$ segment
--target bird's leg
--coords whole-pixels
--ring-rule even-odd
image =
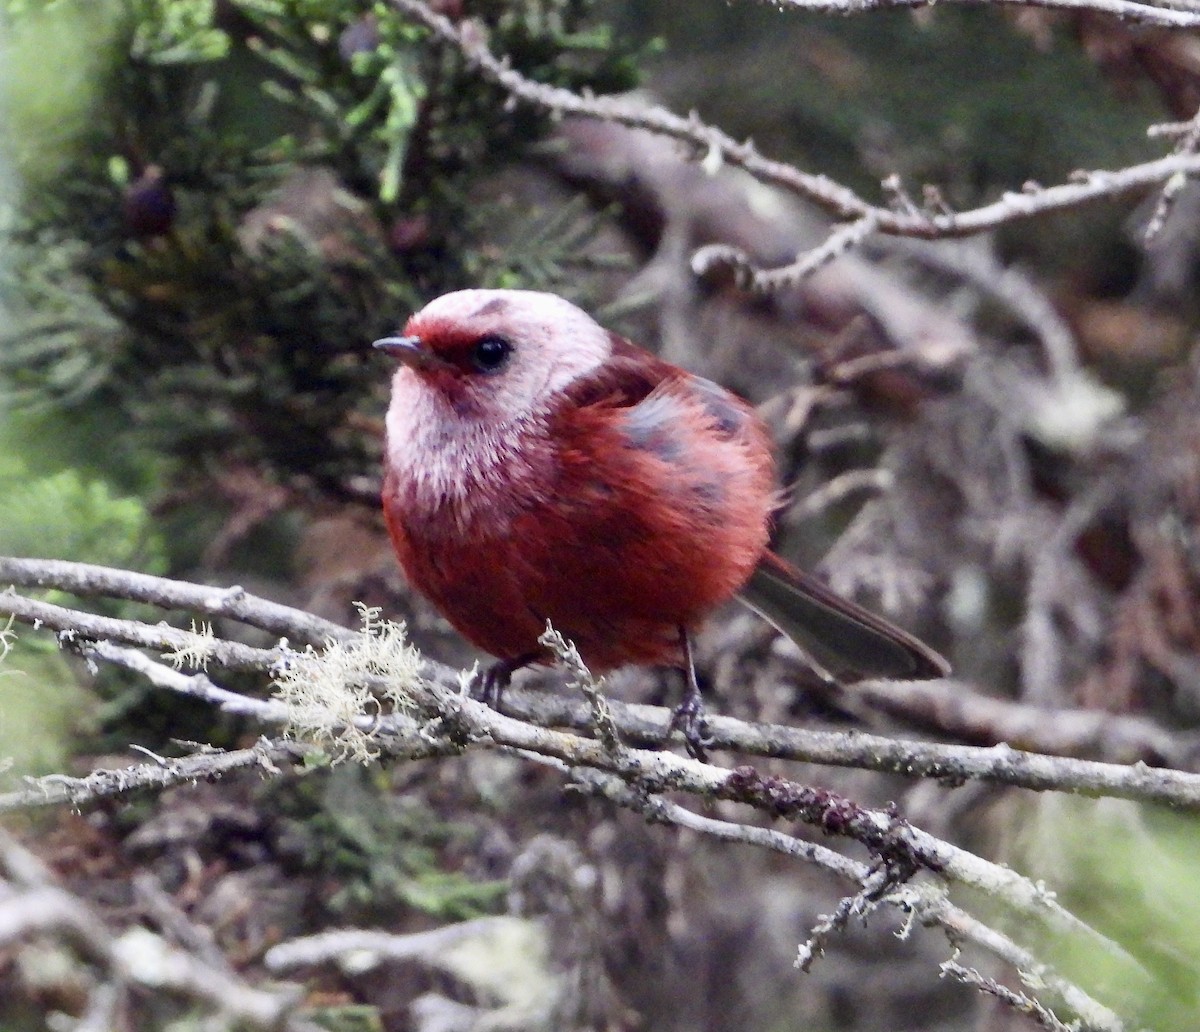
[[[702,695],[696,674],[690,638],[687,629],[681,626],[679,632],[684,661],[683,671],[685,678],[683,698],[672,714],[667,730],[668,734],[678,729],[683,735],[689,754],[702,761],[706,758],[705,747],[712,742],[707,732]]]
[[[542,655],[541,651],[523,653],[515,657],[498,660],[476,675],[471,686],[470,695],[499,712],[503,695],[516,671],[537,661]]]

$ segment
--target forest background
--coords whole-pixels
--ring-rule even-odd
[[[725,1029],[1194,1029],[1200,1014],[1200,828],[1200,403],[1195,362],[1200,64],[1193,2],[958,6],[810,4],[604,3],[587,0],[3,0],[0,42],[0,554],[91,566],[1,559],[0,634],[0,1029]],[[469,285],[555,289],[621,332],[754,400],[772,427],[791,505],[778,524],[777,547],[934,643],[954,661],[955,678],[923,685],[827,685],[761,622],[731,606],[698,642],[716,740],[707,764],[660,740],[678,685],[671,675],[629,670],[596,687],[584,673],[542,672],[519,684],[502,718],[456,695],[457,675],[478,658],[402,581],[378,513],[379,461],[390,368],[369,346],[437,293]],[[430,660],[419,679],[394,619]]]

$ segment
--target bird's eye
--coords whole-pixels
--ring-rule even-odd
[[[500,371],[506,364],[513,350],[512,346],[505,340],[499,336],[489,335],[478,341],[471,355],[472,362],[476,370],[483,373],[494,373]]]

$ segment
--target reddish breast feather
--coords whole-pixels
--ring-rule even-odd
[[[766,431],[747,405],[713,383],[688,375],[615,337],[612,359],[558,396],[543,418],[502,437],[504,453],[480,468],[462,469],[452,491],[435,492],[414,463],[389,463],[384,511],[407,576],[469,640],[497,657],[514,658],[537,650],[537,640],[548,619],[577,646],[597,672],[628,663],[678,662],[680,627],[691,628],[745,583],[766,546],[773,498],[773,471]]]

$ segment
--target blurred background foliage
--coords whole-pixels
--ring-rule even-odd
[[[0,552],[85,560],[183,576],[256,582],[285,597],[318,555],[306,533],[329,513],[351,508],[374,517],[387,371],[367,347],[432,295],[467,285],[554,289],[593,306],[613,301],[611,273],[637,262],[637,248],[612,243],[625,213],[560,182],[538,180],[552,123],[468,75],[456,53],[432,45],[387,4],[350,0],[0,0]],[[753,136],[766,153],[839,178],[875,197],[884,174],[940,183],[954,205],[968,205],[1028,180],[1061,181],[1076,167],[1115,167],[1153,154],[1143,130],[1169,107],[1150,82],[1097,57],[1087,32],[965,9],[828,20],[745,3],[622,3],[594,0],[440,0],[443,14],[481,19],[493,49],[536,80],[605,94],[647,85],[679,110],[692,108],[737,136]],[[427,800],[397,803],[392,779],[320,768],[304,782],[253,799],[271,813],[246,826],[284,870],[319,887],[325,914],[392,920],[410,910],[445,920],[500,908],[501,884],[472,850],[506,836],[470,824],[482,803],[438,784]],[[1127,945],[1173,992],[1143,1002],[1144,1023],[1164,1030],[1196,1027],[1200,938],[1195,821],[1063,802],[1022,805],[1013,863],[1062,887],[1069,903]],[[209,725],[115,679],[92,691],[54,648],[24,634],[0,671],[0,756],[12,756],[19,773],[66,769],[73,754],[134,741],[152,748],[179,736],[236,742],[243,729]],[[1140,255],[1116,206],[1021,224],[1003,232],[996,246],[1071,296],[1124,297],[1138,283]],[[1117,356],[1115,383],[1146,385],[1159,367],[1124,380],[1127,356]],[[263,863],[261,852],[221,854],[230,867]],[[534,833],[537,814],[524,815],[505,834]],[[148,815],[137,809],[122,817],[126,835]],[[940,1027],[974,1027],[962,1014]]]

